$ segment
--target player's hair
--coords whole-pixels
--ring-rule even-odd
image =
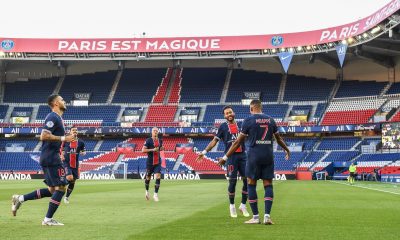
[[[53,107],[54,100],[61,95],[56,94],[53,94],[49,96],[47,100],[49,106],[52,107]]]
[[[224,107],[222,111],[223,115],[225,112],[223,112],[227,109],[232,109],[233,110],[232,106],[230,105],[228,105]]]
[[[255,99],[251,101],[250,106],[253,106],[261,110],[262,110],[262,102],[260,100],[256,99]]]

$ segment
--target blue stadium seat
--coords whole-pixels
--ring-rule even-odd
[[[299,101],[316,101],[327,100],[333,88],[335,81],[331,80],[309,77],[292,75],[288,75],[287,80],[284,97],[284,101],[292,102]]]
[[[391,87],[389,89],[386,94],[396,94],[400,93],[400,82],[395,82],[397,83],[393,83]]]
[[[352,80],[354,81],[342,81],[340,86],[337,92],[335,97],[338,98],[354,97],[363,96],[368,96],[379,95],[384,88],[387,84],[387,82],[365,81],[356,81]]]
[[[26,102],[27,103],[46,103],[48,96],[52,94],[59,79],[54,77],[55,78],[50,78],[38,79],[21,82],[19,81],[5,84],[4,102],[22,103]]]
[[[349,150],[361,139],[352,137],[353,138],[332,138],[324,139],[322,140],[320,146],[319,144],[318,150]]]
[[[242,97],[244,92],[261,92],[261,100],[265,102],[276,102],[278,97],[282,74],[275,74],[264,72],[260,72],[248,70],[234,69],[232,73],[228,92],[226,102],[241,102]]]
[[[215,103],[220,102],[220,100],[227,73],[227,68],[184,68],[182,74],[182,85],[181,96],[180,103]]]
[[[110,90],[115,80],[116,75],[118,71],[108,71],[106,72],[99,72],[87,74],[77,75],[67,75],[64,80],[61,88],[59,93],[64,99],[68,103],[73,99],[74,93],[91,93],[90,103],[106,103],[108,97],[110,93]]]
[[[162,79],[165,75],[168,69],[150,68],[148,69],[125,69],[123,73],[115,94],[113,101],[115,103],[150,103],[157,90],[157,88],[161,83]]]

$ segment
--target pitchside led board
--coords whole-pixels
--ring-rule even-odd
[[[400,123],[398,122],[396,123],[388,123],[382,124],[382,144],[383,148],[390,149],[399,149],[400,147]]]
[[[255,99],[260,100],[262,101],[261,96],[261,92],[243,92],[242,103],[242,105],[250,105],[250,102]]]
[[[72,105],[75,106],[88,106],[91,97],[91,93],[74,93],[73,100],[71,102]]]

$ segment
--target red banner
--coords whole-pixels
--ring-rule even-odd
[[[162,38],[134,38],[112,39],[39,39],[17,38],[0,38],[0,51],[9,52],[57,53],[108,53],[156,52],[185,52],[210,51],[254,50],[303,46],[339,41],[351,37],[359,35],[372,28],[395,12],[400,9],[400,0],[393,0],[374,14],[355,22],[340,26],[312,31],[296,33],[290,33],[263,35],[245,36],[198,37]]]

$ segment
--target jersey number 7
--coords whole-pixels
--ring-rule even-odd
[[[260,125],[261,128],[265,128],[264,132],[262,136],[261,140],[265,140],[266,137],[269,129],[269,126],[267,125]]]

